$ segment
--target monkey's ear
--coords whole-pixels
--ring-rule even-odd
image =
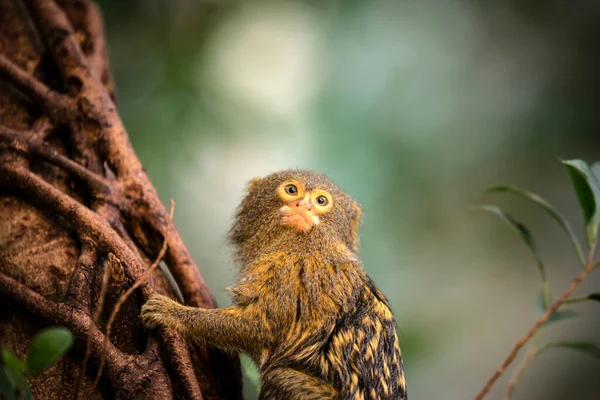
[[[358,232],[361,220],[362,212],[361,208],[357,203],[353,203],[352,208],[353,216],[352,214],[351,228],[350,241],[353,249],[356,251],[358,250],[360,240]]]
[[[254,177],[248,184],[248,192],[251,192],[254,187],[255,187],[257,183],[261,181],[263,179],[260,177]]]

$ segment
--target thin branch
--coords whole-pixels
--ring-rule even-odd
[[[101,354],[105,359],[107,374],[110,376],[116,392],[119,398],[131,398],[135,394],[140,394],[139,388],[131,386],[126,379],[135,368],[143,371],[138,379],[160,380],[165,379],[166,373],[155,351],[152,357],[144,358],[136,357],[122,352],[111,343],[106,348],[104,341],[105,336],[93,323],[90,316],[85,312],[62,303],[53,302],[14,279],[0,272],[0,295],[20,304],[28,311],[54,324],[66,326],[79,340],[86,337],[90,326],[92,332],[90,339],[93,360],[98,360]],[[152,387],[157,390],[166,390],[170,385],[166,382],[162,382]],[[156,392],[166,400],[172,398],[169,392],[163,393]]]
[[[14,279],[0,272],[0,294],[23,305],[27,310],[45,319],[49,320],[53,323],[66,326],[73,332],[76,337],[83,338],[87,336],[88,329],[91,327],[92,332],[90,342],[96,358],[102,353],[106,359],[110,374],[114,374],[126,366],[129,361],[129,357],[114,346],[112,343],[108,346],[104,347],[104,339],[105,335],[93,324],[89,315],[85,312],[62,303],[56,303],[48,299]]]
[[[584,302],[592,300],[591,299],[589,295],[585,295],[585,296],[574,297],[569,299],[564,303],[567,304],[572,304]]]
[[[171,235],[169,241],[169,250],[167,254],[167,265],[179,287],[186,304],[194,307],[211,308],[216,307],[216,302],[211,293],[205,281],[194,262],[188,250],[185,246],[175,226],[173,226]]]
[[[45,106],[49,111],[53,119],[63,122],[69,120],[69,115],[75,113],[75,108],[71,99],[52,90],[19,67],[0,53],[0,77],[4,77],[9,83],[27,95],[33,100],[38,102]]]
[[[16,186],[33,195],[33,200],[44,204],[47,208],[57,210],[78,232],[80,236],[89,234],[92,239],[99,244],[104,251],[112,251],[128,266],[127,270],[132,280],[136,281],[143,274],[141,262],[106,223],[106,221],[76,201],[24,168],[20,167],[10,168],[5,165],[0,165],[0,171],[4,170],[5,176]],[[186,377],[186,375],[193,375],[189,353],[181,338],[177,339],[177,335],[170,335],[166,333],[160,335],[161,341],[174,340],[182,345],[176,348],[173,353],[168,354],[171,364],[177,371],[182,379],[190,384],[184,386],[192,398],[200,393],[197,382]],[[143,285],[142,292],[145,299],[154,289],[149,289],[147,285]]]
[[[47,161],[55,165],[60,167],[69,172],[86,184],[87,184],[94,197],[110,194],[115,191],[102,176],[96,174],[70,159],[57,152],[51,147],[45,143],[41,143],[38,145],[33,147],[34,154],[41,156]]]
[[[42,130],[15,130],[0,125],[0,140],[5,142],[16,151],[24,153],[30,158],[37,156],[50,163],[64,169],[87,186],[94,200],[92,209],[107,219],[111,225],[135,255],[141,258],[139,251],[131,240],[118,218],[119,211],[128,209],[131,202],[123,194],[119,187],[100,175],[93,172],[76,162],[59,153],[40,139],[46,132]]]
[[[518,365],[511,379],[508,383],[506,389],[505,396],[505,400],[510,400],[513,392],[515,388],[519,381],[522,374],[529,365],[533,359],[536,353],[534,348],[530,345],[525,355],[521,361]]]
[[[114,84],[109,67],[109,59],[107,51],[104,30],[104,25],[101,11],[97,4],[93,3],[85,3],[88,7],[86,15],[87,19],[87,31],[92,48],[91,53],[87,54],[88,60],[92,70],[96,76],[104,85],[110,96],[114,98]]]
[[[162,246],[153,264],[148,269],[140,279],[139,279],[126,291],[120,296],[113,309],[108,319],[106,326],[105,344],[108,344],[109,339],[112,326],[116,317],[122,306],[128,298],[136,289],[145,284],[154,270],[159,264],[166,252],[167,248],[167,239],[170,231],[169,227],[172,222],[174,210],[174,202],[172,199],[170,203],[169,220],[163,242]],[[103,357],[100,357],[99,366],[94,380],[87,394],[91,395],[94,391],[100,379],[102,372],[104,362]],[[120,262],[117,258],[116,262]]]
[[[0,163],[0,179],[8,179],[10,183],[29,194],[34,202],[40,203],[45,207],[54,210],[76,229],[80,236],[89,236],[101,250],[112,252],[127,266],[126,270],[133,281],[137,281],[144,275],[142,263],[123,242],[106,222],[105,220],[84,206],[68,196],[23,167],[12,168],[7,165]],[[184,384],[183,388],[190,399],[200,398],[201,394],[198,382],[190,377],[194,376],[190,355],[181,336],[172,332],[163,331],[159,335],[161,342],[173,341],[174,346],[168,347],[167,358]],[[153,286],[146,284],[141,284],[142,295],[146,299],[156,291]]]
[[[25,153],[30,156],[40,156],[45,160],[71,173],[87,185],[95,197],[106,197],[106,194],[114,191],[107,181],[101,176],[87,169],[78,163],[70,159],[59,153],[50,146],[42,141],[33,139],[37,135],[37,131],[20,131],[0,126],[0,139],[10,144],[14,149]]]
[[[567,289],[545,312],[533,325],[530,329],[522,338],[518,340],[505,360],[489,379],[481,391],[475,396],[475,400],[481,400],[490,390],[494,384],[503,373],[508,366],[512,363],[520,350],[537,332],[547,321],[553,313],[557,311],[566,301],[575,289],[582,283],[592,270],[600,264],[600,258],[595,262],[589,261],[585,268],[581,273],[570,285]]]
[[[100,150],[108,154],[107,159],[115,170],[117,176],[130,176],[134,182],[145,173],[143,167],[135,155],[122,123],[116,111],[115,105],[111,97],[102,83],[91,71],[85,56],[75,38],[74,31],[63,10],[51,0],[25,0],[40,33],[53,56],[65,82],[79,83],[84,93],[93,93],[93,97],[85,95],[85,115],[99,123],[103,130],[98,137],[99,141],[107,148]],[[145,185],[151,184],[145,180],[140,184]]]
[[[84,78],[91,75],[86,59],[75,37],[72,27],[63,10],[52,0],[25,0],[30,12],[33,17],[36,27],[53,57],[55,62],[67,85],[72,77],[77,77],[83,84]]]
[[[49,117],[47,115],[43,115],[36,119],[31,129],[32,136],[31,141],[35,142],[39,141],[40,142],[48,138],[51,133],[54,126],[51,122]]]
[[[86,373],[87,363],[91,353],[91,344],[92,326],[96,326],[103,311],[110,275],[109,263],[113,263],[115,256],[111,253],[109,253],[109,260],[105,263],[101,286],[95,311],[93,317],[93,325],[90,324],[86,341],[86,347],[84,359],[82,363],[81,369],[76,386],[75,399],[78,399],[78,397],[82,383]],[[104,362],[103,351],[99,356],[102,365]],[[108,338],[108,331],[105,336],[105,344]]]
[[[182,294],[185,304],[196,307],[207,308],[216,308],[216,303],[201,274],[179,234],[175,225],[171,223],[166,258],[166,263]],[[163,205],[152,186],[138,185],[132,187],[138,192],[132,194],[132,189],[127,187],[127,182],[125,189],[126,197],[138,199],[142,202],[142,206],[132,209],[132,217],[144,220],[153,229],[159,232],[164,223],[164,216]],[[143,180],[147,179],[145,172]]]
[[[87,238],[81,238],[81,249],[79,257],[71,276],[65,297],[65,302],[83,311],[91,311],[91,298],[90,294],[91,278],[91,270],[95,263],[97,258],[96,252],[92,244]]]
[[[30,171],[22,167],[11,167],[5,163],[0,163],[0,177],[8,179],[11,184],[28,194],[31,200],[42,205],[47,209],[55,210],[57,214],[62,216],[77,232],[82,237],[89,237],[102,251],[112,252],[123,262],[128,266],[127,270],[132,280],[136,280],[143,275],[144,265],[124,243],[105,220],[74,199],[54,187]]]

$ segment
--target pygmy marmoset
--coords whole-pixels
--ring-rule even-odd
[[[203,309],[184,306],[164,296],[153,297],[142,308],[142,318],[147,327],[164,326],[174,328],[186,336],[205,341],[227,351],[247,353],[257,365],[261,374],[260,399],[407,399],[402,359],[394,319],[388,302],[364,271],[356,254],[361,211],[357,203],[324,176],[310,171],[288,170],[251,180],[248,192],[238,209],[235,222],[230,232],[230,240],[236,247],[237,257],[241,264],[239,280],[231,290],[234,305],[225,308]]]

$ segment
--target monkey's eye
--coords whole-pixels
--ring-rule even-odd
[[[314,205],[318,213],[322,214],[330,211],[333,205],[333,199],[331,195],[327,191],[323,190],[312,191],[311,197],[311,201]]]
[[[292,196],[295,196],[298,192],[298,190],[296,186],[292,184],[289,184],[284,187],[284,191],[288,194]]]
[[[277,191],[279,198],[285,202],[290,202],[288,201],[296,200],[300,197],[304,195],[304,186],[297,181],[293,180],[287,180],[279,185]]]

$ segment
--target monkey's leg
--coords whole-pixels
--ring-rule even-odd
[[[334,387],[326,382],[299,371],[288,368],[276,368],[263,373],[261,380],[262,382],[259,400],[332,400],[337,398],[338,394]]]
[[[256,332],[249,328],[250,324],[242,317],[242,310],[238,307],[233,307],[210,309],[204,309],[185,306],[164,296],[154,296],[142,308],[141,316],[145,325],[150,328],[160,326],[173,328],[188,337],[205,340],[211,344],[222,349],[236,352],[247,351],[258,339]]]

